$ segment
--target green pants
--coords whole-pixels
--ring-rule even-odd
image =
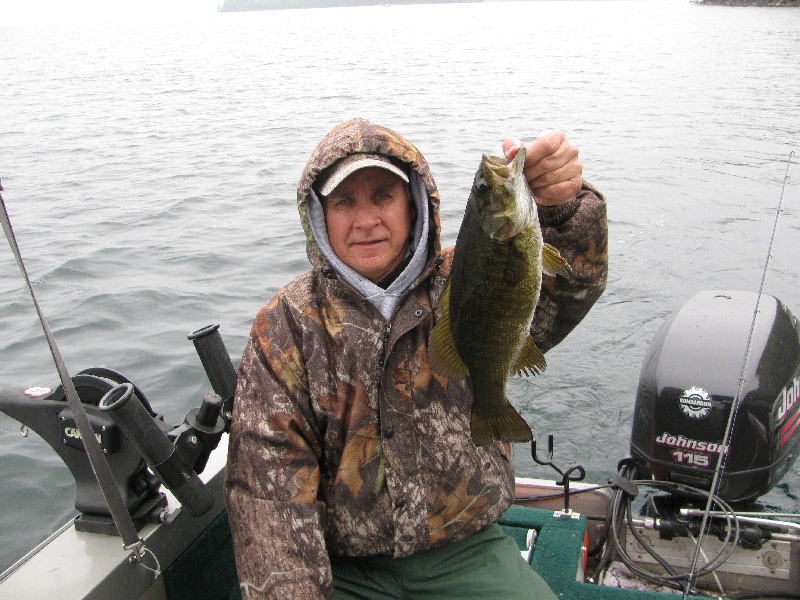
[[[556,596],[542,579],[522,558],[515,541],[504,534],[499,525],[493,524],[459,542],[408,557],[396,559],[380,557],[362,558],[331,558],[336,600],[394,600],[485,599],[556,600]]]

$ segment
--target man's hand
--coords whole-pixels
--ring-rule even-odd
[[[579,152],[577,147],[567,140],[566,135],[559,131],[545,131],[535,140],[526,146],[527,150],[524,173],[537,203],[544,206],[554,206],[564,204],[575,198],[582,185],[582,164],[579,159]],[[512,159],[517,153],[522,142],[514,137],[503,141],[502,148],[507,158]]]

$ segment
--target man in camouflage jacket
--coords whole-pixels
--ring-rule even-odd
[[[331,557],[405,557],[460,541],[497,520],[513,502],[514,480],[509,444],[499,442],[477,447],[470,436],[471,393],[463,381],[445,379],[431,369],[426,350],[436,318],[434,308],[449,276],[454,249],[440,247],[439,195],[426,161],[415,147],[394,131],[357,118],[335,127],[314,150],[298,185],[298,203],[312,269],[283,288],[257,315],[239,369],[225,490],[243,597],[330,598],[333,594]],[[404,169],[415,207],[413,254],[400,289],[391,282],[383,296],[371,297],[369,285],[354,279],[332,253],[324,231],[319,184],[340,160],[358,152],[385,156]],[[572,266],[572,277],[545,278],[531,333],[543,352],[558,343],[582,319],[605,288],[607,269],[607,230],[604,198],[578,177],[579,192],[569,201],[538,208],[545,241],[556,247]]]

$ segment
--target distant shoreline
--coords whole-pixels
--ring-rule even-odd
[[[711,5],[734,6],[778,7],[800,7],[800,0],[692,0],[695,4]]]
[[[478,3],[484,0],[392,0],[388,1],[374,0],[225,0],[222,4],[218,6],[218,12],[236,12],[266,10],[345,7],[360,6],[380,6],[422,4],[461,3]]]

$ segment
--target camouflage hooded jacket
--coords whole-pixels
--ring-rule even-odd
[[[418,150],[396,132],[362,120],[350,120],[332,129],[312,154],[298,185],[298,203],[312,269],[283,288],[257,315],[239,369],[225,487],[242,597],[318,598],[334,596],[329,556],[405,556],[460,540],[497,519],[513,502],[514,484],[509,445],[499,443],[476,447],[470,436],[471,396],[466,382],[446,379],[431,370],[426,349],[435,319],[434,306],[448,278],[453,249],[440,249],[439,196],[427,163]],[[402,297],[393,318],[389,321],[326,264],[308,224],[307,203],[312,185],[320,173],[341,158],[355,152],[377,152],[400,159],[419,174],[428,192],[430,217],[429,256],[424,271]],[[561,207],[539,209],[545,240],[557,247],[572,265],[574,277],[545,280],[534,322],[534,339],[544,352],[557,343],[580,321],[604,289],[607,271],[607,232],[604,199],[587,184],[575,200]]]

